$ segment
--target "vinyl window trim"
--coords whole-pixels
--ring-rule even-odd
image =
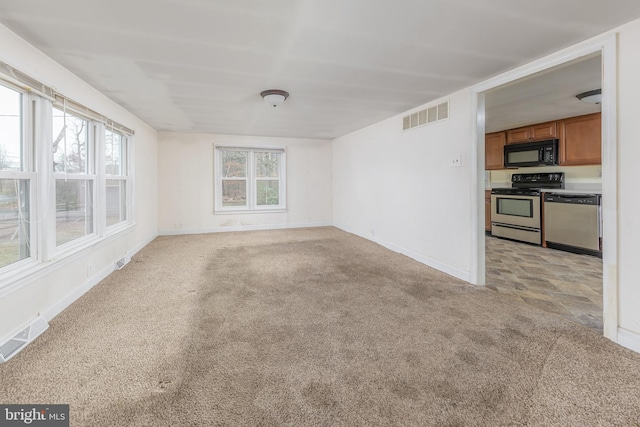
[[[20,93],[22,97],[22,165],[21,170],[0,170],[0,178],[27,181],[29,186],[29,256],[25,258],[0,267],[0,295],[16,288],[22,280],[38,275],[46,267],[51,267],[81,255],[96,245],[115,239],[134,228],[134,192],[135,184],[133,131],[105,117],[85,112],[94,112],[78,103],[66,104],[66,113],[88,121],[87,138],[87,173],[66,173],[53,170],[54,155],[53,150],[53,108],[65,109],[65,103],[58,102],[63,96],[49,97],[36,91],[32,91],[15,82],[0,78],[0,85]],[[91,203],[93,211],[90,218],[93,224],[92,232],[59,245],[56,241],[56,182],[63,180],[72,181],[83,180],[92,183]],[[125,220],[106,226],[106,180],[117,180],[125,182]],[[120,175],[108,175],[103,167],[105,163],[104,141],[106,128],[121,135],[125,147],[122,153],[123,168]]]
[[[287,212],[286,177],[287,179],[286,166],[286,147],[282,146],[229,145],[221,145],[215,144],[214,149],[214,214],[218,215],[231,214],[283,213]],[[222,175],[222,164],[223,160],[222,151],[240,151],[247,152],[246,176],[236,178],[230,177],[225,179]],[[245,180],[246,184],[246,206],[223,206],[222,195],[222,182],[227,179]],[[278,178],[262,178],[256,177],[255,168],[255,153],[268,153],[270,152],[279,154],[279,171]],[[279,205],[257,205],[256,198],[256,192],[257,182],[266,180],[278,180],[279,201]]]

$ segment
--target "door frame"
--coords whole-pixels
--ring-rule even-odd
[[[471,152],[471,206],[475,207],[471,214],[471,238],[472,252],[470,282],[479,285],[485,285],[485,254],[484,171],[485,157],[484,153],[485,115],[485,92],[489,90],[534,74],[600,52],[602,60],[602,175],[603,263],[603,310],[604,336],[616,342],[618,341],[618,248],[617,184],[617,32],[610,32],[583,42],[502,74],[471,87],[471,98],[473,145]]]

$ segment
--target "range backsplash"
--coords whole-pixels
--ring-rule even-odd
[[[511,186],[511,175],[515,173],[538,173],[561,172],[565,172],[565,185],[567,188],[580,189],[600,188],[602,184],[602,168],[599,164],[595,166],[554,166],[532,167],[513,169],[485,171],[485,188],[507,187]]]

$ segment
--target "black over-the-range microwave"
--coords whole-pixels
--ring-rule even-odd
[[[504,168],[529,167],[551,165],[558,165],[558,139],[550,139],[541,141],[533,142],[510,144],[504,146]]]

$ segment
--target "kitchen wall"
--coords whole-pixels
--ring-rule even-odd
[[[333,145],[334,167],[334,221],[337,226],[365,237],[461,278],[469,278],[471,265],[471,223],[479,208],[470,204],[471,184],[476,180],[468,161],[472,153],[472,132],[470,126],[475,126],[469,89],[451,95],[451,118],[447,121],[402,133],[402,116],[397,116],[335,140]],[[619,342],[640,352],[640,265],[637,261],[640,251],[640,222],[637,218],[640,207],[640,200],[637,196],[637,166],[640,156],[638,108],[637,99],[640,95],[640,49],[640,19],[609,32],[618,32],[618,172],[616,177],[618,188],[618,257],[617,268],[604,273],[617,277],[619,286],[618,305]],[[598,168],[570,169],[569,179],[577,183],[593,184],[598,182]],[[457,169],[449,166],[452,156],[460,154],[463,165]],[[495,182],[508,179],[506,173],[496,173]],[[490,180],[494,182],[494,171]]]
[[[11,290],[0,289],[0,342],[41,314],[49,319],[61,310],[114,269],[114,261],[125,254],[132,255],[157,235],[157,135],[156,131],[20,38],[0,24],[0,59],[17,69],[30,75],[70,98],[135,130],[133,145],[135,195],[135,226],[123,234],[103,241],[70,256],[50,261],[39,272],[11,284]],[[92,266],[90,273],[88,265]]]
[[[326,140],[312,140],[285,138],[251,137],[205,134],[159,133],[159,167],[161,171],[158,182],[159,196],[159,229],[161,234],[176,234],[255,229],[332,225],[332,169],[331,142]],[[287,165],[287,213],[222,214],[214,215],[214,181],[213,162],[214,144],[261,146],[285,146]]]
[[[541,173],[564,172],[565,186],[568,189],[601,189],[602,181],[602,168],[599,164],[598,166],[550,166],[487,171],[490,177],[487,188],[511,187],[511,175],[515,173]]]
[[[470,89],[449,95],[450,111],[448,119],[402,132],[402,114],[334,140],[333,149],[334,183],[333,187],[334,207],[333,218],[336,226],[374,241],[462,279],[469,280],[471,251],[470,213],[476,209],[470,204],[470,139],[472,121],[470,115],[471,104]],[[452,160],[459,156],[462,166],[452,167]],[[427,106],[436,105],[444,100],[438,100]],[[423,106],[411,111],[422,110]]]

